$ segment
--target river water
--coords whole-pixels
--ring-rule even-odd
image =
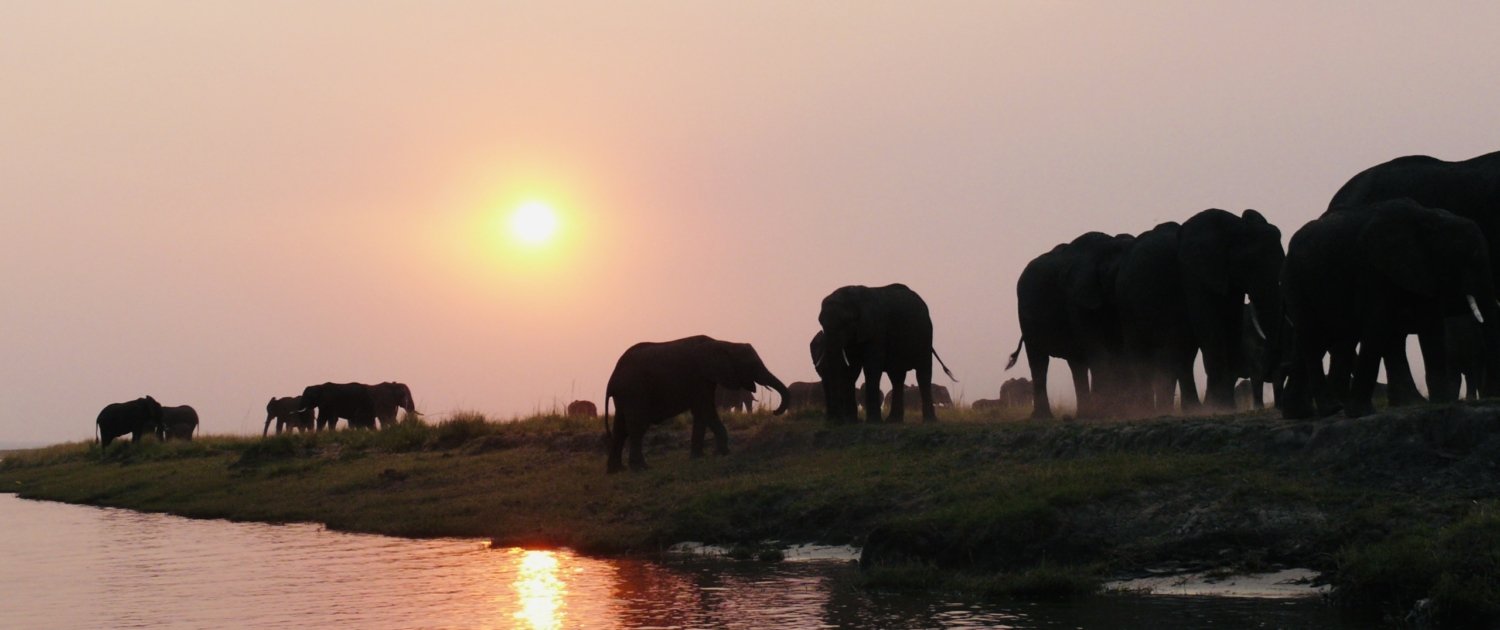
[[[1345,628],[1333,611],[1314,600],[1136,596],[1097,597],[1075,604],[1015,604],[945,596],[884,593],[858,587],[858,570],[847,561],[815,560],[760,563],[683,556],[660,559],[597,559],[557,550],[490,549],[485,541],[466,539],[415,540],[334,532],[309,524],[274,525],[203,520],[26,500],[0,493],[0,628],[526,628],[1079,628]]]

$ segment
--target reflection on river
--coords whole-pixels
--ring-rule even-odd
[[[869,627],[873,628],[994,627],[1035,628],[1340,628],[1333,613],[1314,601],[1123,597],[1096,598],[1074,605],[1025,605],[874,592],[858,587],[857,570],[846,562],[786,562],[770,564],[691,558],[661,560],[588,558],[564,551],[491,550],[483,540],[413,540],[332,532],[315,525],[271,525],[182,519],[177,517],[29,501],[0,493],[0,626],[24,628],[226,628],[348,627],[369,628],[752,628]]]

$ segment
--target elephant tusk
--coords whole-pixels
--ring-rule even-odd
[[[845,367],[852,365],[847,356],[846,350],[841,350],[841,352]]]
[[[1479,324],[1484,324],[1484,320],[1479,309],[1475,298],[1471,295],[1466,295],[1466,297],[1472,313]]]
[[[1250,313],[1251,322],[1257,334],[1262,341],[1267,340],[1267,336],[1264,331],[1258,319],[1253,304]]]

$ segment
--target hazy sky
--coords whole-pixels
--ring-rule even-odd
[[[963,382],[947,386],[969,400],[995,396],[1004,378],[1003,362],[1018,340],[1013,283],[1029,259],[1085,231],[1136,232],[1213,207],[1260,210],[1290,238],[1355,171],[1414,152],[1456,160],[1500,149],[1500,5],[1486,2],[600,2],[47,2],[0,2],[0,393],[0,440],[51,441],[89,437],[101,406],[150,393],[166,404],[193,404],[209,433],[259,432],[266,400],[320,382],[404,380],[431,415],[469,408],[505,418],[581,398],[599,401],[614,361],[632,343],[702,334],[752,343],[784,382],[815,379],[807,349],[821,298],[840,285],[907,283],[930,304],[937,348]],[[504,215],[525,199],[545,199],[562,213],[561,240],[545,248],[521,249],[500,228]]]

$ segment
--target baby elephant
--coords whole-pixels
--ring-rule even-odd
[[[161,422],[157,431],[157,438],[163,441],[175,439],[191,441],[199,423],[199,416],[192,407],[187,405],[180,406],[162,406],[161,411]]]
[[[312,414],[303,414],[297,413],[303,404],[300,396],[271,398],[266,407],[267,416],[263,431],[263,437],[266,436],[273,421],[276,425],[276,432],[278,436],[283,430],[297,429],[304,432],[310,431],[314,429]]]

